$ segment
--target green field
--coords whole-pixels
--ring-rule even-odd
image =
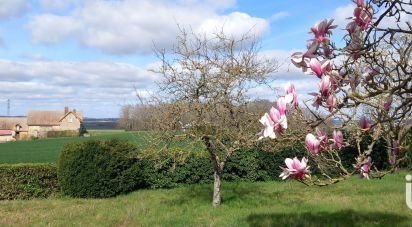
[[[65,197],[41,200],[17,201],[0,201],[0,226],[134,226],[307,226],[412,226],[412,211],[405,205],[405,172],[397,175],[389,175],[381,180],[363,180],[356,176],[346,181],[326,187],[307,187],[297,182],[288,181],[284,182],[230,183],[223,183],[223,205],[217,209],[212,208],[211,201],[212,185],[195,185],[166,190],[142,190],[114,198],[108,199],[73,199]]]
[[[128,140],[133,143],[142,142],[141,133],[131,132],[127,132],[120,130],[96,130],[94,131],[89,131],[91,137],[73,137],[53,138],[40,140],[22,141],[3,143],[0,144],[0,164],[3,163],[55,163],[58,159],[61,149],[65,144],[73,142],[78,142],[90,139],[97,139],[120,138]]]

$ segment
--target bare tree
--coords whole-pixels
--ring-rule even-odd
[[[248,106],[249,98],[247,94],[248,90],[261,84],[266,83],[271,73],[275,72],[278,67],[276,61],[263,59],[259,54],[259,46],[254,37],[248,33],[237,39],[228,36],[222,32],[211,35],[199,35],[181,28],[176,45],[171,51],[161,50],[156,50],[157,57],[161,60],[162,64],[160,68],[154,71],[163,75],[163,80],[159,85],[164,98],[160,110],[159,130],[181,134],[195,141],[201,141],[210,155],[214,171],[213,207],[218,207],[221,202],[221,185],[223,172],[226,161],[237,151],[241,148],[253,144],[259,126],[257,122],[259,115],[250,110]]]
[[[119,127],[126,130],[141,131],[148,131],[153,129],[154,119],[153,113],[156,107],[152,105],[145,103],[140,104],[130,104],[122,106],[120,116]]]

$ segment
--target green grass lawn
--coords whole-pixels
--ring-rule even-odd
[[[91,136],[87,138],[83,137],[68,137],[44,139],[40,140],[25,141],[9,142],[0,144],[0,164],[3,163],[55,163],[58,159],[61,149],[65,144],[73,142],[78,142],[90,139],[95,139],[120,138],[128,140],[133,143],[138,143],[142,141],[141,134],[143,133],[131,132],[127,132],[120,130],[94,130],[89,131]]]
[[[74,199],[65,197],[40,200],[18,201],[0,201],[0,226],[127,226],[302,226],[412,226],[412,211],[405,205],[405,171],[401,174],[389,175],[382,180],[362,180],[357,177],[326,187],[308,187],[296,182],[289,181],[283,182],[233,183],[223,183],[223,203],[221,207],[216,209],[212,208],[211,201],[212,185],[194,185],[166,190],[143,190],[109,199]]]

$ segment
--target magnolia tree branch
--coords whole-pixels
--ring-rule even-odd
[[[320,170],[325,181],[318,184],[323,185],[335,183],[354,174],[346,169],[341,161],[339,149],[354,143],[359,154],[353,165],[363,178],[380,177],[385,175],[373,167],[372,153],[378,140],[385,139],[387,146],[387,150],[391,170],[396,169],[405,156],[405,147],[409,146],[406,134],[410,136],[412,121],[412,56],[412,27],[410,21],[404,21],[412,12],[412,5],[411,1],[393,0],[374,0],[368,1],[354,0],[355,10],[346,27],[345,46],[338,48],[332,41],[332,32],[337,26],[333,25],[333,20],[325,20],[315,25],[310,29],[313,36],[309,41],[306,51],[292,54],[292,63],[306,73],[319,78],[319,91],[310,93],[314,98],[311,107],[304,102],[305,107],[311,115],[305,121],[316,133],[310,133],[306,135],[305,144],[310,154]],[[261,122],[265,128],[262,137],[278,138],[284,135],[286,131],[288,112],[283,104],[286,99],[289,106],[298,108],[296,100],[289,99],[290,94],[297,94],[293,86],[289,85],[286,95],[277,101],[277,105],[261,118]],[[280,176],[285,179],[290,177],[310,185],[310,172],[306,158],[300,159],[285,159],[286,167]],[[341,119],[339,123],[329,128],[334,129],[331,139],[329,132],[320,126],[329,119]],[[342,131],[350,131],[352,138],[347,138],[345,143]],[[365,147],[366,137],[371,140]],[[319,182],[319,178],[314,181]]]

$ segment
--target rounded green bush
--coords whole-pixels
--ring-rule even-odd
[[[143,187],[144,182],[142,178],[141,167],[138,159],[135,157],[136,147],[123,140],[115,139],[109,140],[91,140],[81,143],[74,143],[66,145],[61,152],[58,164],[58,177],[60,186],[63,193],[74,197],[89,198],[99,198],[110,197],[135,190],[139,188]]]

